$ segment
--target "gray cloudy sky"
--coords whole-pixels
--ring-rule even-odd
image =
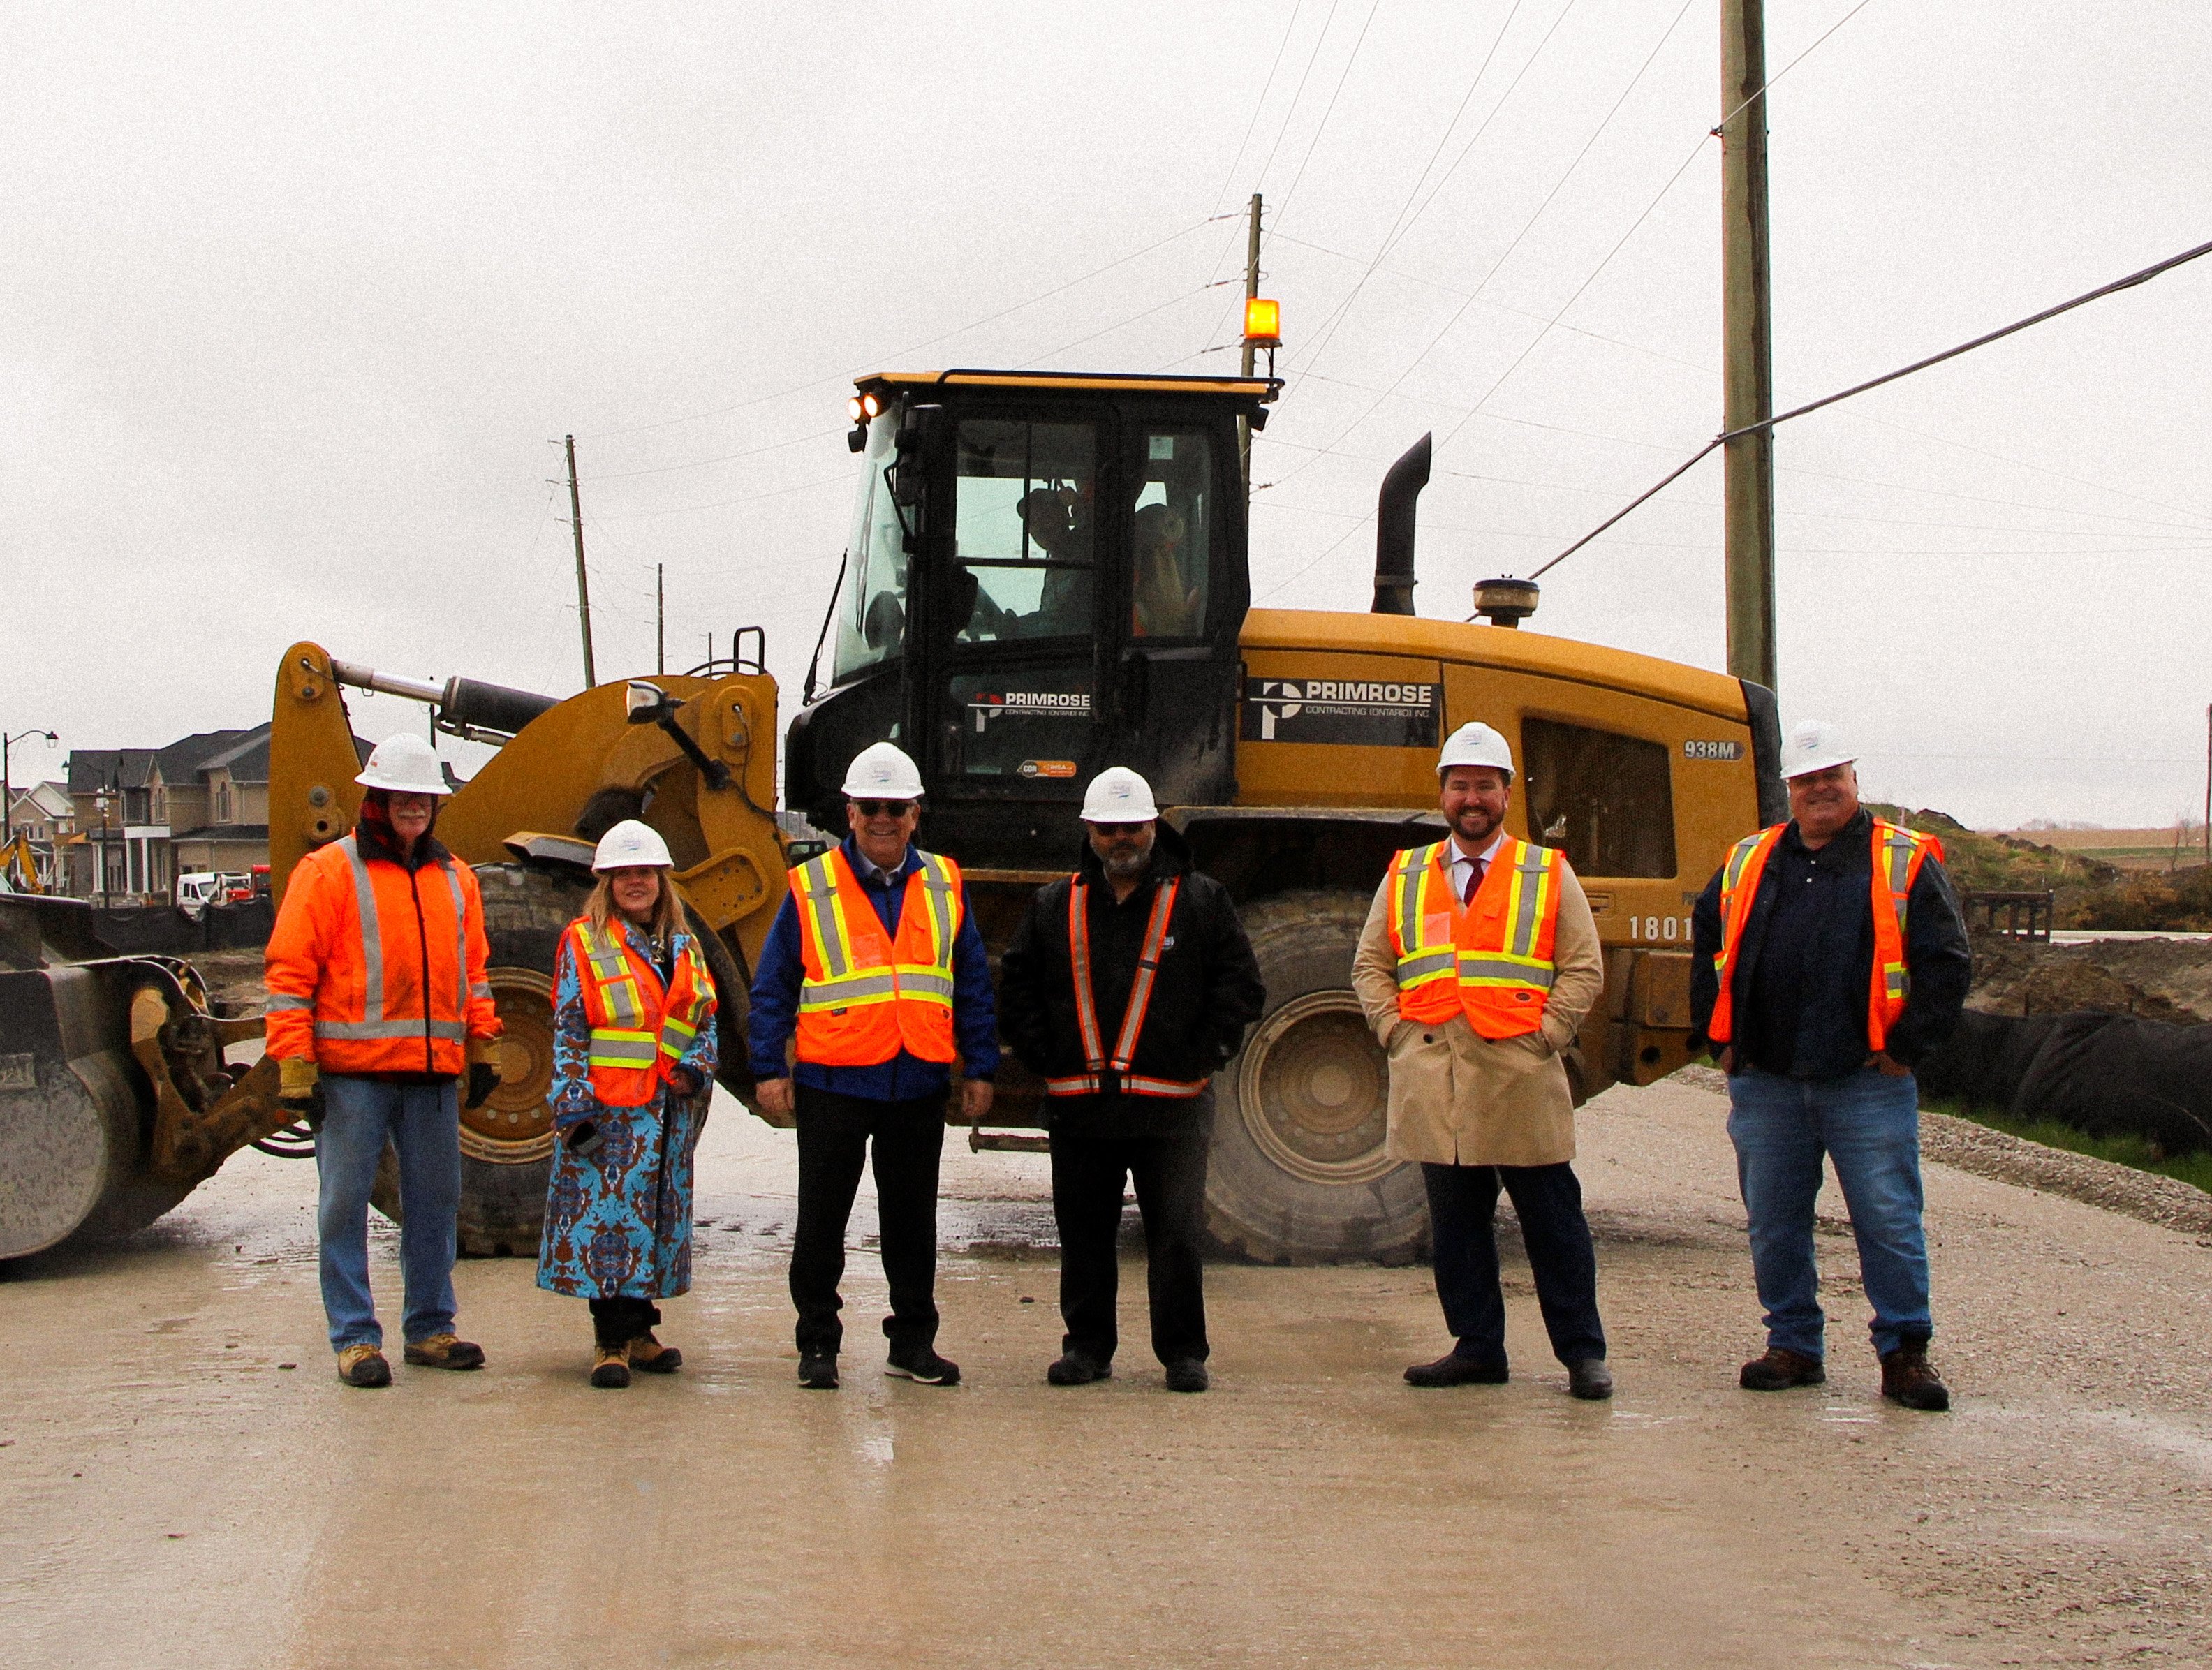
[[[601,677],[652,666],[653,564],[667,565],[672,665],[744,622],[764,623],[789,714],[842,542],[853,476],[841,410],[854,371],[958,363],[1229,371],[1241,203],[1256,188],[1270,203],[1266,289],[1284,302],[1289,389],[1255,454],[1255,592],[1269,604],[1364,608],[1381,469],[1426,428],[1441,446],[1422,512],[1420,612],[1460,617],[1475,578],[1528,569],[1688,454],[1719,426],[1717,0],[1338,0],[881,7],[545,4],[13,6],[0,15],[10,88],[0,112],[9,258],[0,270],[0,724],[57,728],[63,750],[18,749],[16,778],[57,771],[66,747],[138,744],[265,718],[277,654],[298,636],[382,667],[570,691],[581,679],[557,437],[578,434]],[[2211,665],[2212,471],[2203,441],[2212,259],[1778,434],[1782,702],[1857,731],[1869,789],[1990,825],[2039,816],[2159,823],[2200,804]],[[2212,18],[2197,0],[1770,1],[1770,66],[1771,141],[1776,386],[1791,404],[1960,340],[2212,236]],[[1545,579],[1547,629],[1717,667],[1723,653],[1717,458]],[[416,722],[407,703],[356,704],[370,736]]]

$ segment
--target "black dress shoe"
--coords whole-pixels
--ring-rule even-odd
[[[1203,1393],[1210,1388],[1210,1375],[1205,1363],[1196,1358],[1184,1358],[1165,1364],[1164,1382],[1167,1389],[1179,1393]]]
[[[1079,1386],[1111,1378],[1111,1362],[1102,1362],[1075,1351],[1068,1351],[1049,1365],[1047,1371],[1048,1382],[1055,1386]]]
[[[1436,1388],[1470,1384],[1504,1384],[1509,1379],[1508,1365],[1502,1362],[1487,1362],[1452,1353],[1430,1363],[1413,1365],[1404,1370],[1405,1381],[1416,1387]]]
[[[800,1358],[798,1373],[799,1385],[806,1389],[838,1389],[839,1382],[836,1356],[832,1353],[803,1353]]]
[[[1588,1358],[1568,1364],[1570,1394],[1575,1398],[1590,1400],[1610,1400],[1614,1391],[1614,1379],[1603,1358]]]

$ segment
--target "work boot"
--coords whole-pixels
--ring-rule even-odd
[[[957,1364],[939,1355],[932,1349],[925,1347],[919,1350],[892,1353],[887,1362],[884,1373],[888,1376],[906,1379],[921,1384],[950,1386],[958,1384],[960,1373]]]
[[[450,1331],[405,1344],[403,1359],[407,1364],[457,1370],[476,1369],[484,1365],[486,1356],[479,1345],[459,1339]]]
[[[833,1352],[805,1352],[801,1354],[798,1372],[799,1384],[805,1389],[839,1389],[839,1380],[836,1355]]]
[[[1111,1378],[1111,1362],[1102,1362],[1071,1348],[1048,1367],[1047,1375],[1048,1382],[1055,1386],[1079,1386]]]
[[[387,1388],[392,1381],[389,1366],[377,1345],[357,1344],[343,1348],[337,1356],[337,1374],[343,1383],[358,1388]]]
[[[654,1374],[672,1374],[681,1366],[684,1358],[679,1349],[660,1344],[649,1329],[629,1342],[629,1364],[635,1369]]]
[[[1880,1357],[1882,1372],[1881,1395],[1907,1408],[1928,1412],[1948,1411],[1950,1401],[1948,1391],[1928,1363],[1925,1341],[1909,1341]]]
[[[1454,1352],[1431,1363],[1412,1365],[1404,1370],[1404,1378],[1408,1383],[1419,1388],[1440,1388],[1469,1384],[1504,1384],[1509,1381],[1509,1367],[1504,1362],[1487,1362]]]
[[[1568,1363],[1570,1395],[1585,1400],[1604,1400],[1611,1398],[1614,1390],[1613,1376],[1603,1358],[1588,1358]]]
[[[1740,1387],[1754,1391],[1772,1391],[1825,1383],[1823,1359],[1783,1347],[1771,1346],[1762,1357],[1744,1364],[1740,1372]]]
[[[626,1388],[630,1384],[629,1344],[626,1341],[619,1344],[611,1345],[602,1342],[597,1345],[594,1366],[589,1382],[592,1387],[604,1389],[618,1389]]]
[[[1210,1388],[1210,1375],[1205,1363],[1196,1358],[1182,1358],[1165,1364],[1164,1382],[1167,1389],[1179,1393],[1203,1393]]]

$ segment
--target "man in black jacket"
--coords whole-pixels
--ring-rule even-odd
[[[1876,821],[1860,805],[1853,755],[1823,721],[1803,721],[1785,739],[1783,762],[1793,818],[1737,844],[1692,912],[1692,1026],[1729,1076],[1730,1122],[1769,1348],[1740,1373],[1745,1389],[1771,1391],[1824,1382],[1823,1314],[1818,1303],[1813,1228],[1824,1154],[1833,1160],[1850,1214],[1885,1396],[1914,1409],[1946,1409],[1949,1394],[1926,1359],[1932,1333],[1917,1145],[1917,1088],[1911,1072],[1954,1028],[1972,978],[1968,939],[1934,838]]]
[[[1089,835],[1078,872],[1038,890],[1000,965],[1000,1029],[1020,1059],[1047,1080],[1055,1217],[1062,1244],[1063,1355],[1047,1370],[1051,1384],[1078,1385],[1109,1377],[1118,1340],[1116,1247],[1125,1179],[1133,1180],[1146,1241],[1152,1343],[1170,1390],[1200,1393],[1208,1387],[1201,1261],[1206,1180],[1213,1108],[1210,1077],[1234,1055],[1265,1001],[1255,960],[1225,889],[1193,869],[1181,834],[1158,820],[1149,785],[1134,771],[1115,767],[1091,782],[1082,813]]]

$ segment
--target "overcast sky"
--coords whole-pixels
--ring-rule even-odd
[[[15,779],[57,774],[67,748],[144,744],[265,719],[277,655],[297,637],[384,668],[572,692],[582,676],[558,437],[577,435],[601,677],[653,665],[653,565],[666,565],[672,666],[761,622],[790,714],[842,544],[856,465],[842,436],[852,373],[956,364],[1230,371],[1245,197],[1269,202],[1265,289],[1284,303],[1287,392],[1255,456],[1254,594],[1270,605],[1364,608],[1382,469],[1425,429],[1440,446],[1421,515],[1419,612],[1457,619],[1486,574],[1528,571],[1688,455],[1719,427],[1717,0],[1208,0],[1202,5],[574,6],[15,5],[2,9],[0,434],[0,725],[55,728],[60,748],[18,747]],[[2039,816],[2154,825],[2201,805],[2212,664],[2212,469],[2204,440],[2211,259],[1778,434],[1780,658],[1784,714],[1835,719],[1863,738],[1868,790],[1995,827]],[[2199,0],[1779,0],[1768,15],[1771,104],[1775,379],[1785,407],[1892,367],[2212,237],[2212,15]],[[1538,629],[1716,667],[1723,664],[1718,458],[1546,577]],[[367,736],[417,722],[408,703],[356,702]]]

